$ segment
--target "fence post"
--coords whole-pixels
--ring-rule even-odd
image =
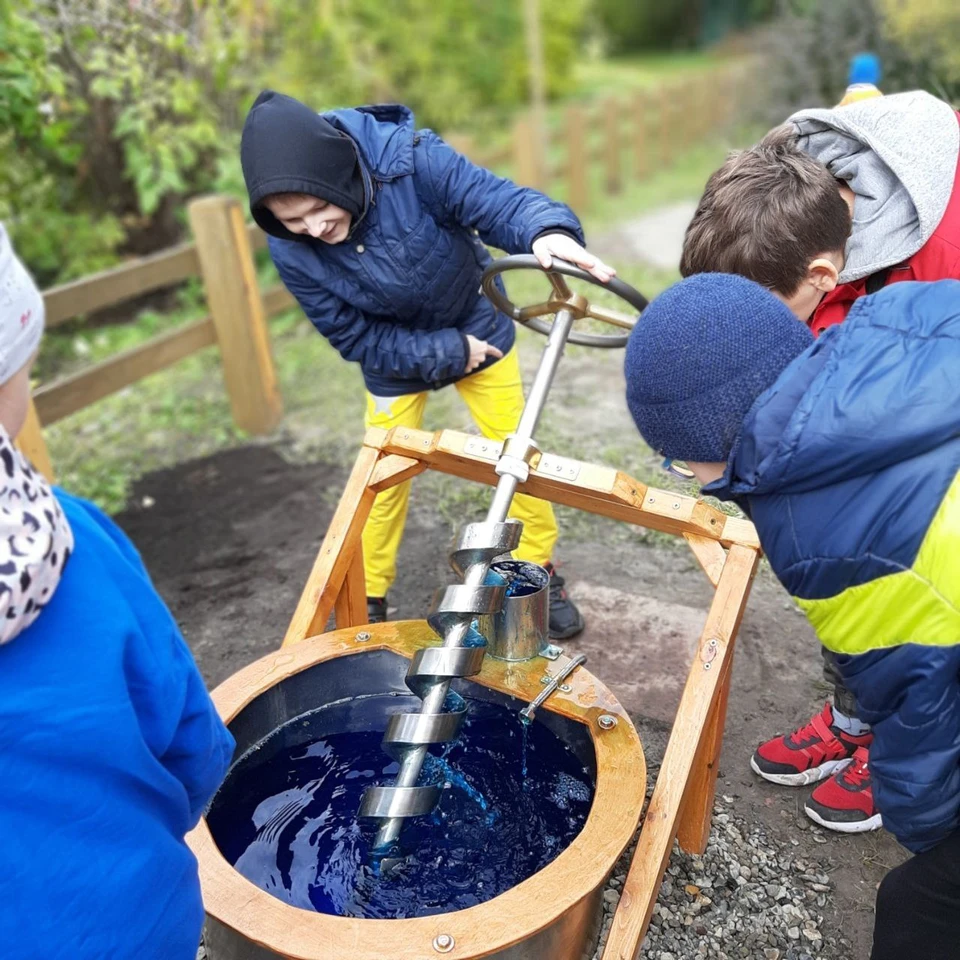
[[[609,193],[616,193],[620,191],[622,184],[622,173],[621,168],[622,146],[620,138],[620,104],[616,98],[612,97],[604,103],[604,132],[606,176],[606,188]]]
[[[43,435],[42,426],[31,396],[25,422],[16,438],[16,445],[32,464],[50,483],[54,482],[54,472],[46,443]]]
[[[688,79],[678,90],[682,130],[682,142],[685,149],[689,149],[691,145],[695,143],[699,135],[698,125],[699,121],[699,106],[695,79]]]
[[[583,107],[574,105],[567,108],[565,136],[568,148],[568,176],[569,180],[568,203],[576,213],[581,214],[586,210],[588,203],[588,149],[586,116]]]
[[[650,160],[650,145],[649,141],[650,127],[648,114],[650,107],[650,101],[648,96],[642,92],[635,95],[633,102],[634,157],[633,168],[633,178],[637,181],[641,181],[646,178],[649,172]]]
[[[670,164],[673,155],[674,123],[673,96],[675,95],[667,85],[660,87],[657,93],[658,121],[659,154],[661,166],[665,167]]]
[[[534,125],[530,117],[522,113],[515,122],[513,132],[513,148],[516,171],[516,182],[523,186],[544,189],[545,178],[540,160],[545,154],[542,145],[537,143]]]
[[[256,278],[254,261],[240,204],[234,197],[210,196],[192,201],[189,206],[189,217],[196,243],[207,300],[215,327],[224,370],[224,377],[234,419],[238,427],[252,434],[265,434],[277,425],[282,415],[282,402],[278,389],[263,306]]]

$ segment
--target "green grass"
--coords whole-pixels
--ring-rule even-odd
[[[711,52],[691,52],[687,53],[661,53],[631,57],[600,59],[582,59],[577,63],[574,84],[570,94],[571,98],[590,97],[653,88],[665,82],[698,75],[715,69],[730,61],[730,57],[723,57]]]
[[[125,506],[133,480],[146,473],[250,440],[233,426],[216,350],[208,349],[47,428],[46,437],[60,484],[114,512]],[[277,442],[288,457],[299,461],[318,460],[349,466],[360,442],[364,395],[359,368],[345,363],[295,310],[271,321],[272,343],[285,410],[281,432],[265,442]],[[571,456],[611,463],[645,481],[668,486],[671,480],[621,419],[579,433],[575,428],[578,415],[593,406],[592,396],[558,389],[558,399],[546,413],[541,432],[543,446]],[[133,323],[90,330],[69,326],[54,328],[45,337],[37,375],[45,381],[83,368],[196,317],[204,311],[199,290],[195,285],[182,293],[178,308],[164,314],[145,312]],[[615,197],[603,196],[599,171],[594,186],[595,202],[585,222],[589,235],[673,200],[697,196],[709,172],[719,163],[729,145],[721,138],[689,150],[670,167],[640,184],[629,184]],[[480,487],[467,490],[451,479],[427,474],[415,487],[414,502],[429,504],[456,525],[472,505],[480,509],[487,495]],[[432,396],[424,427],[468,429],[470,420],[453,389]],[[611,390],[610,377],[619,376],[620,353],[614,350],[602,359],[593,351],[572,347],[565,364],[597,366],[596,390]],[[622,277],[650,297],[677,278],[674,272],[620,264]],[[517,301],[532,302],[544,299],[545,282],[533,274],[510,280],[509,289]],[[542,344],[537,334],[523,330],[520,338],[528,376]],[[572,513],[565,519],[565,536],[578,536],[584,522],[597,522]],[[263,287],[277,282],[272,266],[266,261],[259,272]]]

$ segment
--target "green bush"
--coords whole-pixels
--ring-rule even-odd
[[[44,285],[105,267],[124,252],[142,254],[171,244],[180,234],[179,209],[185,196],[215,186],[221,153],[234,145],[223,133],[236,126],[240,103],[247,98],[251,79],[245,70],[246,36],[235,20],[239,7],[233,0],[142,0],[138,3],[95,0],[16,0],[4,7],[0,27],[0,218],[7,222],[19,251]]]
[[[244,112],[262,86],[275,86],[318,107],[400,99],[413,107],[421,125],[483,131],[483,117],[526,100],[528,79],[521,6],[512,0],[277,0],[9,0],[0,3],[0,218],[8,224],[18,249],[44,286],[104,268],[123,255],[150,253],[182,238],[184,200],[201,191],[243,189],[236,150]],[[588,0],[554,0],[543,4],[544,42],[550,93],[562,93],[571,78]]]

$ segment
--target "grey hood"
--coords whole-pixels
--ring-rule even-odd
[[[926,243],[941,221],[952,193],[960,148],[960,125],[952,106],[922,91],[873,98],[832,109],[804,109],[788,119],[798,129],[800,149],[824,163],[836,178],[846,182],[855,194],[853,230],[847,246],[842,282],[857,280],[908,259]]]

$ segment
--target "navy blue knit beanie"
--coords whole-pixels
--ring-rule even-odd
[[[643,438],[661,456],[693,462],[726,462],[745,418],[758,396],[774,383],[785,368],[814,341],[811,333],[778,298],[757,283],[735,275],[708,273],[691,276],[665,291],[644,310],[631,334],[625,357],[628,408]]]

